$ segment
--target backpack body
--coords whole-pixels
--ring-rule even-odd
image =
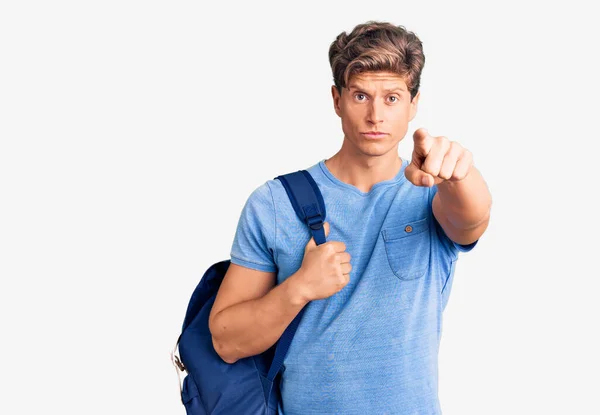
[[[174,352],[171,356],[179,376],[182,372],[188,372],[180,386],[181,399],[188,415],[276,415],[281,397],[279,387],[282,363],[304,312],[304,307],[286,329],[279,340],[270,348],[261,354],[240,359],[232,364],[225,363],[214,349],[208,321],[218,290],[230,264],[230,260],[223,260],[212,265],[204,274],[194,291],[188,304],[181,333],[175,347],[179,349],[179,357]],[[299,218],[307,224],[318,246],[326,241],[323,226],[326,216],[324,201],[316,183],[307,171],[302,170],[275,177],[281,181]]]

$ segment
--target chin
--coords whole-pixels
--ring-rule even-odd
[[[362,148],[359,150],[365,155],[373,157],[377,157],[382,156],[390,152],[393,149],[387,148],[376,148],[378,149],[370,148],[368,149]]]
[[[369,154],[377,155],[381,155],[385,154],[391,150],[394,146],[387,142],[363,142],[357,147],[362,151]]]

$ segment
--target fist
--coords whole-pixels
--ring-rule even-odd
[[[473,165],[471,152],[464,148],[458,143],[450,140],[446,137],[442,136],[437,137],[431,136],[425,128],[418,128],[413,135],[414,145],[411,162],[405,170],[405,175],[410,182],[417,186],[431,187],[445,181],[459,181],[465,178],[470,172]]]
[[[312,236],[305,248],[305,252],[302,264],[299,270],[293,277],[298,282],[297,286],[299,291],[303,293],[303,299],[309,301],[327,298],[338,292],[348,284],[350,279],[350,272],[352,268],[350,262],[351,256],[346,250],[346,245],[340,241],[329,241],[317,246]],[[327,237],[329,233],[329,223],[325,221],[324,226],[325,236]]]

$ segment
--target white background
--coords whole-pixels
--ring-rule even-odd
[[[445,317],[440,352],[440,399],[444,415],[519,414],[600,414],[599,389],[598,219],[597,182],[599,69],[596,22],[592,11],[573,1],[550,6],[545,2],[457,3],[383,2],[221,3],[162,1],[45,2],[7,1],[0,6],[0,222],[1,413],[184,414],[169,353],[178,335],[191,292],[208,266],[228,257],[239,214],[251,190],[280,174],[302,169],[334,154],[342,143],[340,120],[333,111],[330,93],[332,78],[326,53],[336,35],[368,20],[383,20],[404,26],[421,38],[427,61],[422,75],[419,111],[399,149],[400,155],[410,159],[413,131],[424,126],[434,135],[444,135],[470,149],[491,190],[494,202],[491,224],[476,250],[461,255]]]

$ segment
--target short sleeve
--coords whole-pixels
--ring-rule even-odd
[[[459,252],[469,252],[477,245],[478,241],[474,241],[473,243],[466,245],[459,244],[451,240],[446,234],[442,227],[439,223],[435,217],[432,212],[433,221],[438,239],[439,239],[446,252],[451,258],[452,260],[456,260]],[[436,186],[431,187],[429,205],[432,206],[433,199],[438,190],[437,184]]]
[[[274,260],[276,229],[276,219],[273,199],[269,185],[266,182],[251,193],[244,206],[240,215],[235,234],[230,254],[232,263],[257,270],[268,272],[276,272],[277,268]]]

